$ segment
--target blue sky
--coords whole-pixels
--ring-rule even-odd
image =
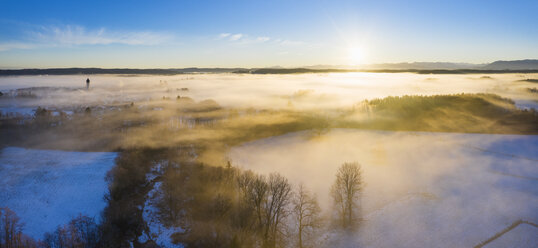
[[[298,66],[324,64],[342,65],[368,63],[429,61],[484,63],[499,60],[538,58],[538,1],[383,1],[134,1],[19,1],[1,0],[0,5],[0,68],[55,67],[135,67],[139,68],[206,67],[237,67]]]

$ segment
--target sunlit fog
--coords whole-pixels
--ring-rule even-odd
[[[275,109],[292,107],[300,109],[327,109],[349,107],[362,101],[391,96],[452,94],[465,93],[491,93],[510,98],[515,101],[517,106],[522,108],[536,106],[536,96],[527,92],[527,88],[534,87],[534,83],[526,82],[525,79],[538,77],[538,74],[507,74],[423,75],[411,73],[332,73],[326,74],[280,75],[243,75],[225,74],[162,76],[41,76],[0,77],[0,91],[10,94],[17,94],[16,90],[39,96],[37,99],[0,99],[0,106],[7,108],[19,107],[34,108],[39,106],[66,109],[75,107],[150,101],[157,101],[166,98],[189,97],[197,101],[212,99],[222,106],[246,108],[250,107]],[[85,90],[85,79],[91,77],[91,90]]]
[[[535,0],[503,1],[370,1],[320,0],[226,1],[74,1],[2,0],[0,11],[0,248],[421,248],[472,248],[538,247],[538,31],[538,5]]]
[[[516,244],[526,247],[535,243],[538,202],[536,198],[538,149],[535,80],[538,74],[439,74],[350,72],[343,73],[268,74],[262,75],[228,73],[172,75],[106,75],[14,76],[0,77],[0,107],[4,130],[0,175],[4,178],[0,197],[6,206],[4,214],[17,214],[26,225],[23,230],[29,241],[48,242],[58,234],[84,222],[97,237],[99,228],[116,231],[114,221],[139,213],[135,220],[142,224],[132,243],[157,245],[162,247],[197,246],[200,237],[217,231],[225,241],[209,240],[203,246],[236,241],[230,235],[241,235],[245,247],[257,246],[257,242],[275,242],[284,247],[300,245],[320,247],[467,247],[479,245],[508,246]],[[347,173],[355,173],[356,192],[350,198],[338,198],[338,182]],[[257,230],[287,230],[288,235],[257,236]],[[222,217],[212,217],[216,210]],[[124,213],[125,205],[133,208]],[[79,195],[81,190],[92,194]],[[139,194],[128,194],[137,189]]]

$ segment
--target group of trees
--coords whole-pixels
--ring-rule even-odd
[[[162,178],[162,196],[159,203],[161,221],[169,225],[186,227],[185,232],[172,235],[174,242],[181,243],[188,247],[311,247],[318,246],[325,228],[336,228],[344,230],[351,230],[357,227],[360,219],[360,206],[359,201],[363,184],[360,165],[356,163],[344,163],[338,171],[331,192],[335,210],[323,215],[315,194],[311,193],[304,185],[294,186],[284,177],[277,173],[262,175],[249,171],[243,171],[231,166],[225,168],[193,163],[168,168]]]
[[[42,242],[42,247],[53,248],[88,248],[97,247],[100,236],[100,230],[94,219],[80,214],[79,216],[73,219],[66,225],[58,227],[56,231],[52,233],[46,233]]]
[[[262,243],[262,247],[275,247],[278,242],[280,242],[284,220],[289,213],[287,207],[290,205],[292,196],[292,189],[287,179],[276,173],[271,174],[267,177],[261,175],[257,175],[249,171],[238,176],[238,187],[241,199],[240,202],[244,204],[244,208],[253,216],[253,227],[258,230]]]
[[[67,224],[63,226],[59,226],[55,232],[45,234],[43,239],[37,241],[23,233],[23,224],[18,217],[15,212],[6,207],[0,207],[0,248],[33,248],[37,247],[44,248],[91,248],[98,247],[101,235],[101,231],[93,218],[81,215],[73,219]]]
[[[6,207],[0,207],[0,248],[8,248],[29,247],[33,247],[36,245],[34,240],[24,235],[22,231],[23,225],[18,217],[15,212]]]

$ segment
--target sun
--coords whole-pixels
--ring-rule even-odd
[[[348,49],[348,60],[351,65],[358,65],[364,63],[364,50],[359,47],[352,47]]]

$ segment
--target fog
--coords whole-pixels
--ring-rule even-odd
[[[4,129],[6,145],[32,148],[83,151],[118,151],[131,149],[164,148],[187,152],[190,159],[207,165],[224,166],[229,160],[235,166],[264,174],[277,172],[285,176],[295,185],[302,183],[316,194],[325,213],[329,213],[332,205],[329,193],[337,169],[342,163],[358,161],[363,166],[365,186],[361,201],[361,215],[364,219],[358,231],[349,237],[327,231],[327,240],[341,247],[371,246],[378,247],[470,247],[480,243],[519,219],[538,223],[538,177],[538,135],[468,134],[472,132],[487,133],[536,134],[536,116],[534,111],[519,111],[508,101],[491,96],[432,99],[425,101],[409,99],[387,100],[390,112],[371,112],[361,101],[390,96],[474,93],[491,93],[512,99],[519,108],[538,108],[535,83],[523,80],[537,78],[538,74],[444,75],[426,75],[407,73],[331,73],[326,74],[269,75],[231,74],[196,74],[169,76],[136,76],[106,75],[0,77],[0,112],[31,115],[38,106],[74,115],[72,119],[61,115],[30,118],[14,118],[17,122]],[[366,131],[366,129],[385,130],[416,130],[463,132],[467,133]],[[534,243],[538,242],[532,235],[522,235]],[[91,79],[90,89],[85,88],[86,77]],[[417,112],[415,117],[400,112]],[[357,129],[334,129],[334,127],[352,127]]]
[[[315,192],[324,210],[328,211],[332,207],[329,191],[334,180],[337,169],[342,163],[357,161],[362,165],[365,186],[361,201],[363,221],[357,235],[348,240],[350,248],[358,244],[370,247],[471,247],[476,245],[520,219],[536,223],[538,219],[538,177],[538,154],[538,136],[430,133],[418,132],[389,132],[336,129],[320,136],[307,132],[293,133],[252,142],[233,148],[230,153],[231,160],[239,167],[262,173],[280,172],[296,184],[303,183]],[[536,237],[522,235],[529,240],[536,243]],[[513,244],[525,240],[511,240]]]
[[[6,97],[0,98],[0,107],[5,111],[24,111],[39,106],[51,108],[69,109],[75,106],[89,106],[142,101],[153,99],[184,97],[190,97],[197,101],[212,99],[226,107],[281,108],[310,109],[348,107],[363,100],[389,96],[451,94],[460,93],[492,93],[513,99],[519,107],[525,108],[538,106],[536,94],[529,93],[526,89],[536,87],[535,83],[521,81],[522,79],[537,78],[538,74],[503,74],[483,75],[479,74],[457,75],[426,75],[407,73],[332,73],[326,74],[274,75],[225,74],[195,74],[171,76],[123,76],[119,75],[39,76],[0,77],[0,91],[9,95],[17,94],[13,90],[32,87],[59,87],[54,89],[31,89],[25,90],[38,98],[17,99]],[[91,81],[90,90],[85,90],[85,81],[88,76]]]

